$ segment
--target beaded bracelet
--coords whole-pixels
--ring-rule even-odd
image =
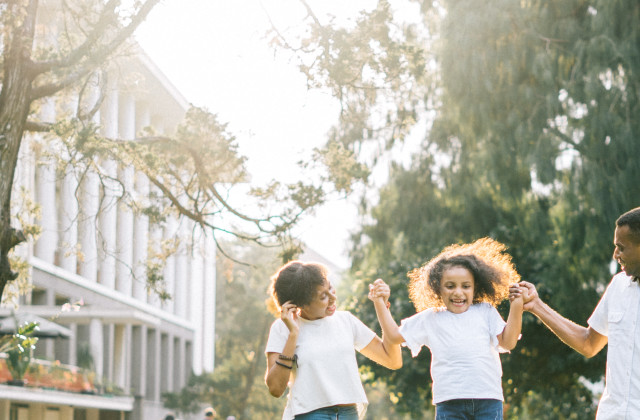
[[[289,366],[276,360],[275,363],[280,366],[281,366],[290,370],[294,367],[293,366]]]

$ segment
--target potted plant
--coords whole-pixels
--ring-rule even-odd
[[[30,323],[19,327],[17,332],[12,336],[11,340],[7,345],[7,357],[6,361],[8,369],[13,379],[8,384],[21,386],[24,385],[24,376],[31,361],[32,348],[35,348],[35,344],[39,339],[35,337],[27,337],[35,331],[37,327],[37,323]]]

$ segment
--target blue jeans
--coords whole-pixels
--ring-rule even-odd
[[[501,400],[487,399],[455,399],[446,401],[436,404],[436,420],[503,420],[503,404]]]
[[[293,418],[296,420],[358,420],[358,414],[356,406],[335,406],[322,408],[306,413],[297,415]]]

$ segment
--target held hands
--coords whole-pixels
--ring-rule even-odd
[[[282,305],[281,310],[281,318],[289,330],[291,332],[300,330],[299,329],[297,322],[296,323],[299,314],[298,311],[298,307],[289,301],[287,301]]]
[[[511,307],[516,309],[523,310],[524,302],[524,293],[521,289],[518,283],[510,285],[509,292],[509,299]]]
[[[388,300],[390,296],[390,289],[388,285],[381,279],[377,279],[371,284],[369,284],[369,289],[368,298],[372,301],[380,300],[381,299],[384,304],[388,307]]]
[[[522,299],[525,311],[531,311],[539,299],[538,293],[535,287],[531,282],[522,281],[517,284],[510,286],[509,293],[509,298],[512,303],[514,299]]]

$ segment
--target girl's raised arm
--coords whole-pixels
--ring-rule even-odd
[[[388,299],[390,295],[390,290],[388,285],[381,279],[377,279],[370,287],[368,298],[373,301],[377,317],[382,329],[382,339],[376,336],[371,343],[361,350],[361,353],[370,359],[382,365],[391,369],[397,369],[402,367],[402,357],[400,345],[404,340],[399,331],[399,329],[390,312],[388,306]]]
[[[510,301],[510,309],[506,325],[502,333],[498,337],[499,346],[507,350],[512,350],[516,345],[521,333],[522,323],[522,316],[524,308],[524,300],[522,294],[518,295],[511,295],[514,296]]]

